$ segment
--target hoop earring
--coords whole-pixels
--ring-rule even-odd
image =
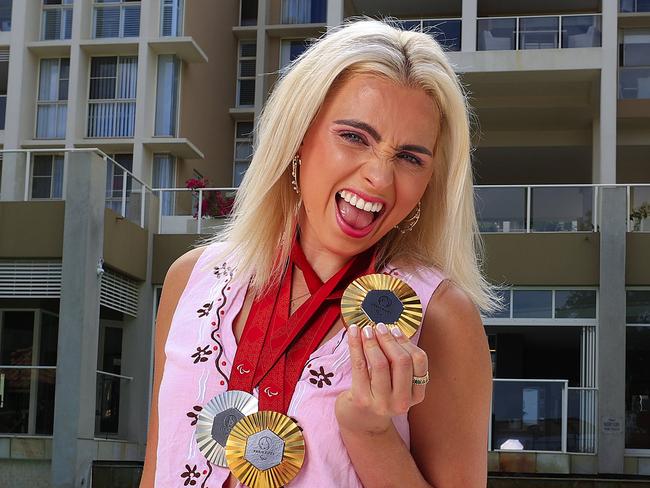
[[[417,205],[415,214],[411,217],[402,221],[407,224],[406,228],[401,228],[399,224],[394,226],[394,228],[399,230],[403,234],[412,231],[419,219],[421,214],[421,202],[419,201]]]
[[[296,154],[292,160],[292,172],[291,170],[292,178],[292,186],[295,192],[299,195],[300,191],[298,183],[298,166],[301,165],[301,158]]]

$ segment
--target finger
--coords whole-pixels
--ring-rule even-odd
[[[413,362],[410,354],[396,339],[385,324],[379,322],[376,328],[378,341],[383,351],[387,357],[391,365],[391,372],[393,403],[394,407],[400,412],[405,413],[412,404],[412,390]]]
[[[372,394],[375,399],[379,398],[386,402],[387,406],[391,393],[391,387],[390,364],[378,342],[372,326],[367,326],[362,329],[363,341],[363,346],[366,359],[370,367],[370,389]]]
[[[355,394],[366,395],[370,395],[370,380],[367,363],[365,357],[360,333],[357,325],[353,324],[348,327],[348,343],[352,372],[352,388]]]
[[[410,355],[413,365],[413,376],[425,376],[428,371],[428,357],[426,352],[413,343],[401,333],[401,337],[397,337],[397,340],[401,345]],[[426,385],[420,385],[412,384],[413,400],[417,403],[421,402],[424,398],[424,393],[426,389]],[[399,335],[394,329],[394,335]]]

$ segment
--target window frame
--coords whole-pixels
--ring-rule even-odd
[[[109,139],[115,138],[122,139],[133,139],[136,133],[129,136],[117,136],[113,135],[109,136],[89,136],[89,124],[90,108],[91,104],[111,103],[124,103],[122,104],[132,103],[134,108],[134,115],[133,128],[135,132],[137,101],[137,91],[138,73],[140,60],[138,55],[120,55],[114,54],[112,55],[103,55],[91,56],[88,64],[87,73],[88,86],[85,118],[84,137],[92,139],[96,138]],[[114,77],[91,77],[92,69],[92,60],[96,58],[115,58],[116,67],[114,92],[115,98],[91,98],[92,79],[108,79]],[[126,58],[134,58],[136,61],[136,81],[135,79],[136,87],[134,98],[116,98],[119,91],[119,85],[121,73],[120,60]]]
[[[67,132],[67,108],[69,95],[70,71],[70,58],[63,57],[61,58],[40,58],[36,85],[36,94],[35,98],[36,102],[36,111],[34,121],[34,126],[33,130],[34,138],[38,140],[60,140],[65,139]],[[57,121],[58,119],[58,112],[62,106],[66,106],[66,119],[62,137],[39,137],[37,133],[38,127],[38,119],[39,107],[45,105],[57,105]],[[56,59],[59,61],[58,66],[57,91],[56,100],[40,100],[40,85],[42,74],[42,61]],[[68,59],[68,78],[61,78],[61,64],[64,59]],[[60,84],[63,80],[67,81],[67,97],[64,99],[60,99]]]
[[[154,96],[155,109],[153,115],[153,137],[178,137],[180,122],[180,103],[181,99],[180,95],[182,87],[182,61],[176,54],[159,54],[156,58],[156,84]],[[174,104],[175,113],[174,114],[174,121],[173,134],[168,135],[166,134],[157,134],[156,127],[156,123],[158,111],[158,84],[160,73],[160,60],[161,56],[170,56],[173,58],[177,77],[176,82],[176,90],[174,94],[175,99]]]
[[[110,39],[125,38],[136,39],[141,36],[142,4],[141,0],[120,0],[113,2],[105,2],[97,0],[92,0],[92,13],[91,36],[92,39]],[[118,36],[97,37],[97,13],[99,9],[111,8],[115,8],[119,7],[120,16],[119,19]],[[138,5],[139,9],[138,30],[138,36],[124,36],[124,27],[125,23],[124,18],[124,12],[126,7]]]
[[[233,171],[232,184],[233,188],[237,188],[239,185],[236,184],[236,177],[237,163],[247,162],[249,166],[252,159],[252,152],[254,139],[253,135],[254,127],[254,120],[236,120],[235,123],[234,133],[233,156]],[[251,150],[251,157],[244,159],[237,158],[237,143],[246,143],[250,142]],[[237,129],[237,125],[241,123],[250,123],[253,125],[253,129],[250,133],[250,137],[238,137]]]
[[[160,0],[160,16],[159,37],[181,37],[184,35],[185,27],[185,0]],[[163,31],[164,25],[163,18],[164,20],[164,11],[166,2],[171,5],[172,9],[176,11],[176,26],[175,33],[166,36]]]
[[[63,199],[63,181],[65,177],[65,157],[64,153],[58,153],[55,152],[51,153],[34,153],[32,156],[32,160],[30,163],[30,169],[29,192],[30,200],[35,201],[49,201],[53,200],[57,201]],[[51,173],[49,177],[43,176],[38,176],[34,175],[34,171],[36,159],[35,158],[39,156],[42,157],[47,155],[50,159],[49,164],[50,162]],[[48,197],[33,197],[33,185],[35,177],[41,179],[49,178],[50,182],[49,186],[50,188]],[[62,174],[61,179],[61,188],[62,196],[53,196],[54,174],[54,169],[55,157],[61,157],[61,170]]]
[[[73,0],[60,0],[60,4],[46,4],[45,0],[41,0],[41,23],[39,37],[40,41],[63,40],[69,40],[72,36],[72,28],[71,26],[70,37],[65,37],[65,24],[63,21],[65,11],[69,11],[69,15],[73,16]],[[49,11],[60,11],[60,29],[58,37],[50,39],[45,39],[45,14]],[[70,19],[71,25],[73,21],[72,16]]]
[[[237,61],[237,78],[236,95],[236,108],[251,108],[255,106],[256,91],[254,88],[253,97],[253,103],[250,105],[244,105],[240,103],[241,93],[241,81],[250,80],[256,81],[257,75],[257,68],[254,76],[241,76],[241,61],[257,61],[257,42],[253,40],[241,40],[238,42]],[[242,56],[242,47],[244,44],[255,45],[255,56]]]
[[[59,314],[39,308],[17,307],[11,307],[9,308],[0,308],[0,343],[1,345],[5,320],[5,312],[34,312],[34,321],[33,323],[31,365],[27,366],[4,365],[0,363],[0,370],[7,369],[29,369],[31,374],[30,377],[29,408],[28,413],[28,428],[26,433],[14,433],[0,432],[0,438],[5,437],[13,437],[17,436],[26,437],[53,438],[53,434],[36,434],[36,410],[38,387],[38,372],[41,370],[54,370],[56,375],[57,366],[42,366],[38,364],[40,352],[40,342],[42,322],[42,315],[47,314],[57,318],[57,324],[59,324]],[[55,413],[55,406],[53,403],[52,408],[52,417]],[[58,349],[58,339],[57,341],[57,351]],[[4,391],[2,395],[4,399]]]

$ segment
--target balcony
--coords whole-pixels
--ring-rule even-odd
[[[226,219],[231,213],[237,188],[157,188],[153,190],[158,196],[160,202],[159,227],[159,234],[190,234],[213,233],[219,230],[225,223]]]
[[[158,230],[158,222],[153,221],[151,217],[158,215],[158,197],[153,193],[151,188],[129,170],[97,148],[83,149],[79,148],[71,149],[49,147],[45,148],[10,150],[0,150],[0,154],[4,158],[10,156],[20,158],[25,164],[25,174],[31,177],[24,183],[24,190],[19,201],[32,201],[39,200],[60,201],[66,199],[61,191],[49,192],[48,198],[39,198],[40,193],[33,191],[34,171],[34,156],[39,155],[65,154],[75,152],[85,152],[89,154],[97,154],[103,158],[106,163],[106,170],[109,177],[106,184],[105,207],[112,210],[121,217],[144,229],[152,228]],[[65,188],[66,174],[53,171],[44,175],[39,173],[39,187]],[[48,176],[51,181],[42,181]]]
[[[601,47],[601,14],[574,14],[567,15],[524,16],[510,17],[486,17],[478,19],[477,36],[477,51],[504,50],[547,49],[593,47]]]

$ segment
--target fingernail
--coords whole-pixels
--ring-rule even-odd
[[[373,333],[372,326],[367,326],[363,328],[363,332],[364,336],[368,339],[370,339],[373,337]]]
[[[400,338],[404,335],[399,327],[395,327],[391,329],[391,331],[392,335],[397,338]]]
[[[357,325],[356,324],[352,324],[348,327],[348,331],[351,337],[355,338],[358,337],[359,329]]]
[[[378,333],[384,335],[388,333],[388,329],[385,324],[380,322],[380,323],[377,324],[376,328],[378,332]]]

